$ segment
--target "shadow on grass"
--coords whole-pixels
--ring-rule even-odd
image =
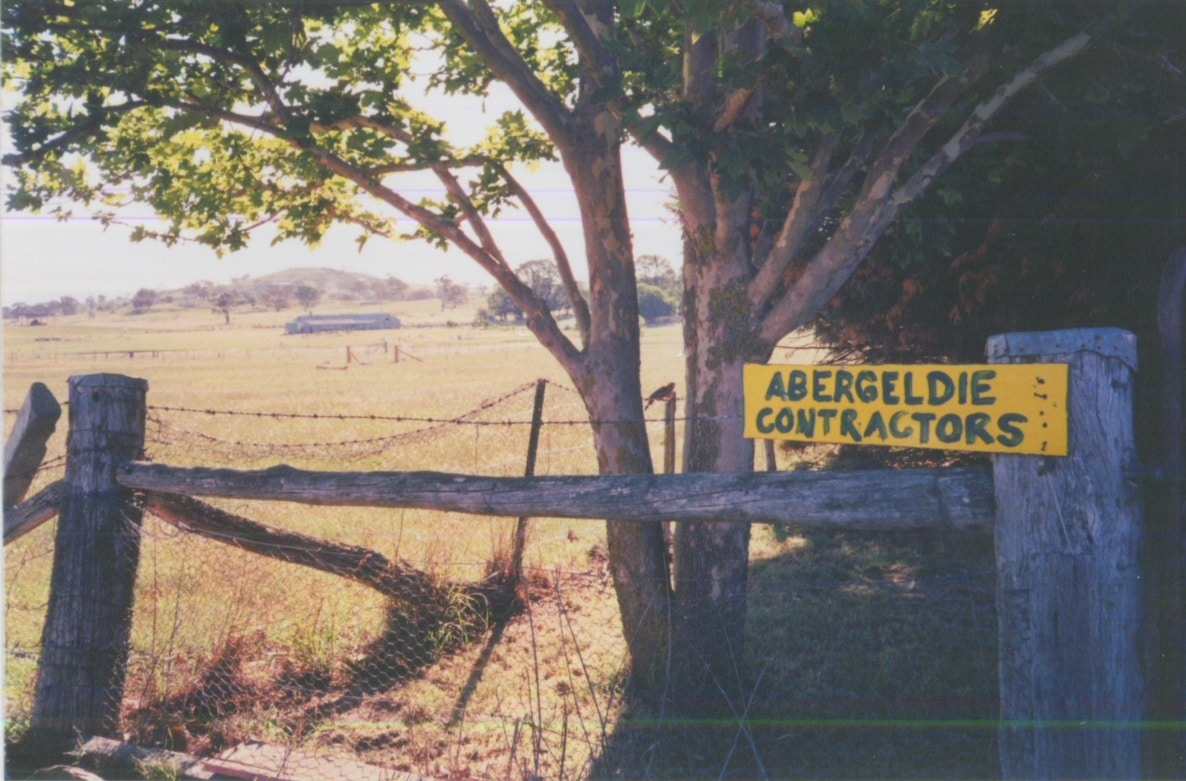
[[[800,535],[780,531],[774,555],[751,564],[746,663],[740,684],[747,701],[733,704],[721,718],[703,718],[711,709],[694,702],[676,710],[694,717],[659,721],[637,704],[625,713],[591,774],[596,778],[986,778],[999,776],[996,736],[997,703],[997,646],[992,538],[988,537],[814,532]]]
[[[256,737],[262,724],[282,733],[285,740],[296,743],[310,736],[322,723],[362,703],[366,697],[396,688],[417,676],[444,657],[487,637],[490,624],[501,626],[520,609],[515,585],[496,576],[475,584],[426,585],[389,599],[381,632],[345,659],[267,648],[261,631],[251,636],[231,635],[194,671],[193,679],[165,697],[150,697],[146,703],[125,713],[127,736],[136,744],[207,755]],[[269,657],[275,659],[262,674],[254,671]]]

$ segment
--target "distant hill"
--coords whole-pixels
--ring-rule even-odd
[[[158,292],[167,295],[182,296],[199,286],[211,288],[221,291],[229,290],[239,295],[259,298],[270,289],[283,288],[311,287],[319,291],[323,300],[369,300],[373,299],[396,300],[407,298],[423,298],[434,294],[433,288],[425,286],[408,285],[394,276],[382,278],[366,274],[322,267],[303,267],[288,269],[257,277],[246,275],[224,284],[198,282],[176,290]]]
[[[231,306],[237,309],[245,305],[281,309],[295,305],[298,289],[303,287],[312,288],[318,292],[318,302],[322,304],[330,302],[352,302],[367,303],[425,299],[436,297],[436,290],[431,286],[411,285],[393,276],[382,278],[371,275],[322,267],[305,267],[288,269],[258,277],[246,275],[222,284],[200,281],[172,290],[156,291],[156,300],[184,307],[207,306],[221,298],[230,300]]]
[[[108,299],[102,296],[82,303],[71,298],[31,305],[22,304],[4,308],[4,318],[48,317],[82,311],[90,307],[103,311],[118,311],[129,308],[171,306],[182,308],[209,308],[221,299],[227,302],[227,309],[266,308],[284,309],[296,306],[298,288],[309,287],[318,291],[318,303],[341,302],[370,303],[429,299],[438,296],[434,286],[408,284],[392,275],[382,278],[371,275],[322,267],[288,269],[258,277],[246,275],[221,284],[208,281],[198,281],[179,288],[143,291],[132,297]]]
[[[403,283],[392,276],[381,278],[366,274],[333,269],[324,267],[307,267],[287,269],[259,277],[246,277],[236,284],[241,284],[248,289],[261,291],[269,287],[289,285],[294,286],[307,285],[320,291],[324,297],[335,298],[351,295],[389,285],[391,280]],[[406,287],[409,291],[413,289],[412,285]],[[431,290],[425,287],[418,289]]]

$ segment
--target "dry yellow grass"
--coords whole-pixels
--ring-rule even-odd
[[[472,312],[445,311],[431,301],[386,307],[413,327],[396,331],[287,336],[282,325],[297,312],[237,314],[228,326],[216,312],[163,310],[146,315],[65,316],[45,326],[7,325],[4,343],[4,409],[16,410],[32,382],[43,382],[64,402],[70,375],[113,371],[149,380],[148,457],[164,464],[259,468],[281,463],[316,469],[431,470],[517,476],[523,468],[535,380],[549,379],[536,474],[595,473],[596,465],[583,406],[554,362],[524,328],[447,327],[445,321],[469,322]],[[379,752],[388,764],[423,769],[443,766],[450,730],[455,738],[451,763],[486,761],[507,747],[504,718],[525,730],[518,760],[582,766],[609,723],[624,662],[615,602],[601,567],[605,536],[600,523],[535,518],[525,559],[534,576],[537,650],[542,653],[541,696],[523,700],[535,677],[522,619],[500,632],[501,645],[464,644],[438,667],[383,695],[420,703],[409,721],[441,725],[431,736],[419,726],[416,739],[438,747]],[[251,638],[253,675],[285,665],[322,665],[337,676],[384,629],[384,597],[348,581],[195,537],[149,517],[144,525],[128,699],[129,706],[178,693],[228,644]],[[505,554],[513,521],[414,511],[308,507],[285,503],[223,501],[218,506],[273,526],[364,547],[407,561],[447,582],[481,580],[489,562]],[[17,728],[27,712],[52,559],[53,523],[6,548],[7,702]],[[384,706],[380,697],[297,729],[285,713],[243,715],[245,733],[328,746],[383,744],[363,739],[367,733],[406,729],[406,715],[374,718]],[[683,376],[679,329],[671,326],[646,331],[644,383],[655,387]],[[61,476],[65,419],[50,447],[49,463],[33,490]],[[543,747],[567,728],[578,729],[562,758],[545,759]],[[488,675],[475,677],[463,704],[458,690],[481,655]],[[661,464],[662,423],[651,428],[655,460]],[[431,658],[433,649],[408,647],[409,658]],[[16,416],[5,415],[6,434]],[[393,362],[397,343],[404,360]]]
[[[991,543],[754,528],[751,550],[748,666],[737,673],[754,698],[748,721],[652,725],[650,714],[623,700],[624,650],[612,588],[605,573],[602,523],[534,518],[526,561],[532,574],[529,607],[502,626],[483,626],[463,588],[445,590],[452,602],[442,621],[413,633],[377,593],[351,582],[196,537],[150,517],[145,519],[124,726],[139,740],[202,752],[249,737],[323,753],[347,752],[375,764],[453,779],[500,778],[826,776],[984,777],[995,773],[995,648]],[[161,311],[142,316],[65,317],[42,328],[8,324],[4,334],[4,407],[19,408],[30,382],[43,381],[64,401],[70,375],[115,371],[149,380],[148,456],[160,463],[258,468],[280,463],[318,469],[436,471],[521,475],[535,379],[549,379],[537,474],[593,473],[595,461],[582,405],[555,364],[523,328],[471,329],[472,312],[440,310],[431,300],[384,308],[415,326],[396,331],[290,337],[281,330],[296,311],[237,314],[228,327],[216,313]],[[309,507],[286,503],[220,501],[218,506],[274,526],[369,548],[430,572],[443,584],[473,583],[506,551],[512,520],[412,511]],[[10,737],[27,717],[53,558],[53,522],[5,549],[6,693]],[[679,326],[644,330],[642,381],[646,391],[684,377]],[[61,475],[64,421],[34,490]],[[661,463],[662,423],[650,427],[655,463]],[[390,417],[454,420],[496,400],[458,425]],[[393,344],[422,360],[392,361]],[[346,366],[347,346],[365,361]],[[804,359],[780,350],[776,360]],[[5,414],[6,435],[16,415]]]

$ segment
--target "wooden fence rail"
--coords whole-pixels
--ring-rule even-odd
[[[1070,364],[1070,458],[996,455],[993,469],[583,477],[500,478],[430,473],[311,472],[282,466],[256,471],[173,467],[136,461],[143,442],[144,382],[112,374],[71,378],[71,429],[66,478],[59,489],[42,491],[41,504],[61,511],[33,727],[65,739],[79,733],[112,732],[120,714],[118,691],[126,658],[140,510],[130,501],[134,491],[145,492],[147,507],[179,523],[240,529],[234,543],[249,547],[250,538],[283,533],[206,507],[189,496],[295,501],[313,504],[420,508],[509,517],[537,516],[638,521],[769,523],[879,530],[995,528],[1000,631],[1001,767],[1006,778],[1135,778],[1141,775],[1149,694],[1146,682],[1140,550],[1144,539],[1143,500],[1134,438],[1132,392],[1136,363],[1135,338],[1123,331],[1103,329],[996,337],[990,344],[990,361]],[[349,570],[364,551],[302,539],[303,564]],[[385,560],[367,584],[382,586],[400,567]]]
[[[930,529],[989,529],[993,522],[992,480],[988,468],[763,473],[602,476],[493,477],[425,472],[316,472],[282,466],[256,471],[175,467],[146,463],[125,463],[117,479],[124,487],[150,491],[211,497],[284,501],[320,505],[424,509],[504,517],[526,516],[648,522],[670,521],[691,522],[772,523],[883,531]]]

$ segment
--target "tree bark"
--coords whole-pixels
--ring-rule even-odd
[[[640,331],[632,243],[620,155],[620,124],[605,107],[584,107],[578,126],[582,130],[574,144],[560,146],[562,160],[575,187],[583,224],[590,283],[590,336],[577,372],[570,373],[584,401],[593,431],[600,475],[653,474],[653,468],[643,408],[640,368]],[[607,548],[626,641],[631,653],[633,683],[640,694],[651,697],[660,692],[668,674],[669,644],[670,576],[661,524],[629,524],[607,523]]]
[[[754,443],[744,437],[742,366],[747,362],[764,360],[770,352],[754,338],[754,321],[744,292],[748,277],[748,198],[730,203],[714,192],[714,222],[690,210],[684,217],[688,237],[700,236],[700,241],[685,241],[685,311],[684,328],[688,401],[683,464],[686,473],[751,473]],[[687,696],[693,709],[724,694],[731,701],[741,696],[750,527],[724,523],[678,524],[675,539],[675,644],[682,650],[677,689]],[[728,521],[729,507],[722,507],[721,521]]]

